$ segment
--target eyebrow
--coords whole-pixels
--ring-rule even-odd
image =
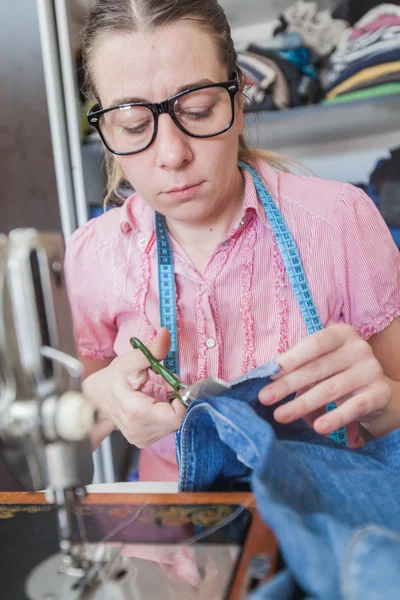
[[[153,104],[149,100],[141,97],[123,97],[121,98],[117,98],[112,101],[108,108],[121,105],[133,103],[146,103]],[[184,91],[189,91],[198,87],[205,85],[211,85],[217,83],[209,79],[203,79],[196,82],[191,83],[180,87],[172,96]]]

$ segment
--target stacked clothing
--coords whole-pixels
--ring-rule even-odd
[[[278,110],[315,102],[317,97],[322,92],[315,63],[315,56],[312,51],[304,46],[301,37],[296,34],[282,34],[261,47],[251,43],[244,52],[238,54],[238,65],[246,76],[245,111],[267,110]]]
[[[249,111],[285,109],[302,105],[318,102],[323,96],[319,75],[320,62],[333,51],[344,30],[348,27],[348,23],[342,19],[334,19],[329,12],[320,10],[318,3],[299,0],[281,14],[273,38],[260,45],[251,44],[238,55],[238,63],[246,77],[247,85],[245,110]]]
[[[356,22],[344,32],[335,50],[331,56],[329,62],[328,84],[326,90],[324,103],[336,103],[400,93],[400,0],[396,3],[386,3],[369,1],[365,3],[357,1],[358,11],[363,4],[367,6],[375,5]],[[355,5],[350,19],[354,17],[356,2],[347,2],[348,7]]]

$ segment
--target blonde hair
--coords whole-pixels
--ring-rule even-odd
[[[216,0],[117,0],[93,0],[84,32],[84,38],[82,50],[86,90],[91,97],[97,97],[95,86],[92,76],[91,62],[96,43],[101,35],[109,33],[132,33],[140,31],[148,31],[183,20],[195,21],[212,36],[216,44],[222,64],[226,66],[230,77],[239,72],[242,92],[244,87],[244,77],[237,65],[237,56],[231,35],[230,27],[223,9]],[[288,158],[267,150],[248,148],[243,136],[239,136],[238,161],[253,162],[260,159],[266,161],[278,170],[288,171],[287,165],[291,162]],[[104,202],[104,207],[113,198],[124,200],[119,190],[122,184],[127,182],[121,167],[110,152],[106,152],[107,184],[107,191]]]

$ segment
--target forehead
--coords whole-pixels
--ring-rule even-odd
[[[182,21],[176,24],[160,27],[150,32],[141,32],[130,34],[104,34],[100,36],[94,49],[91,66],[96,89],[103,106],[108,107],[114,98],[141,97],[152,102],[159,102],[176,93],[177,89],[203,79],[209,79],[215,82],[227,80],[227,68],[221,64],[216,44],[211,34],[194,22]]]

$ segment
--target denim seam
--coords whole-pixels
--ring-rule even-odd
[[[180,473],[181,473],[179,485],[179,489],[181,489],[183,485],[186,486],[188,473],[187,452],[188,445],[187,440],[187,436],[185,436],[186,429],[190,424],[193,413],[198,410],[207,407],[209,413],[213,413],[218,416],[234,430],[246,439],[251,447],[253,447],[255,453],[258,459],[260,459],[260,454],[259,450],[251,438],[250,438],[239,428],[235,425],[230,420],[215,409],[210,404],[202,403],[190,409],[192,410],[187,416],[181,431],[181,458]]]
[[[340,571],[340,587],[343,597],[347,600],[358,600],[357,596],[354,595],[352,581],[358,578],[359,572],[359,561],[357,557],[352,559],[352,554],[354,547],[365,535],[374,530],[379,531],[380,528],[372,525],[366,525],[357,531],[350,539],[345,548]],[[352,573],[348,573],[352,566]]]
[[[209,405],[209,411],[212,412],[220,417],[223,422],[228,423],[229,427],[237,432],[248,441],[250,446],[251,446],[255,449],[255,453],[259,460],[260,454],[258,449],[255,445],[252,439],[247,436],[247,434],[245,434],[243,430],[242,430],[234,424],[226,417],[220,413],[215,409]],[[240,460],[238,453],[237,455],[239,460]]]
[[[181,439],[180,443],[181,447],[181,463],[179,466],[180,473],[179,490],[186,484],[187,474],[187,466],[188,468],[187,459],[187,452],[186,452],[188,444],[187,443],[187,436],[185,436],[186,428],[190,422],[193,410],[195,410],[196,406],[186,417],[183,426],[181,430]]]

